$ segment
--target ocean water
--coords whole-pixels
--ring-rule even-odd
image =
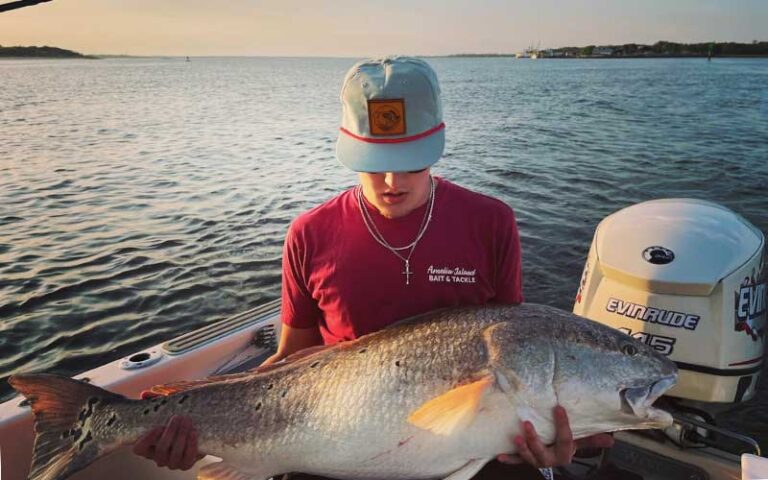
[[[293,216],[354,184],[357,178],[335,161],[334,148],[340,113],[338,94],[345,71],[355,62],[351,59],[249,58],[146,58],[89,60],[0,60],[0,399],[11,397],[5,378],[16,371],[44,370],[73,375],[279,296],[281,247],[285,231]],[[455,182],[501,198],[517,211],[523,248],[526,300],[570,309],[596,224],[607,214],[637,202],[663,197],[692,197],[715,201],[731,208],[768,234],[768,59],[517,60],[505,58],[429,58],[441,78],[447,134],[446,153],[434,172]],[[763,386],[756,398],[723,417],[723,424],[758,437],[768,449],[768,388]]]

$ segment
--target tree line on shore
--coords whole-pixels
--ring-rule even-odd
[[[694,43],[690,44],[664,41],[659,41],[651,45],[631,43],[620,45],[592,45],[581,47],[565,47],[543,51],[549,56],[582,57],[593,57],[597,56],[610,57],[676,56],[768,56],[768,42],[756,40],[750,43],[720,42]]]
[[[4,47],[0,44],[0,57],[34,57],[57,58],[94,58],[73,51],[49,46],[35,47],[37,46],[26,47],[20,46]]]

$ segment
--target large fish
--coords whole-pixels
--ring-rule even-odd
[[[302,472],[346,479],[417,479],[436,478],[467,479],[498,454],[515,451],[509,439],[521,430],[521,420],[530,420],[544,441],[554,440],[553,407],[558,403],[567,409],[575,438],[606,431],[663,427],[672,423],[671,415],[650,405],[675,382],[677,375],[675,364],[655,351],[616,330],[560,310],[542,305],[526,304],[519,306],[490,306],[442,310],[419,316],[359,339],[329,347],[267,370],[168,385],[159,389],[165,396],[144,400],[132,400],[85,383],[52,375],[15,375],[9,382],[30,400],[36,419],[36,438],[30,479],[63,479],[124,444],[132,443],[148,430],[175,415],[190,416],[199,432],[199,450],[221,457],[225,461],[202,468],[200,476],[207,479],[264,479],[285,472]]]

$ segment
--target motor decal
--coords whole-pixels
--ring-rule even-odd
[[[735,331],[739,332],[743,332],[750,337],[753,341],[757,341],[761,339],[764,333],[765,327],[765,314],[768,300],[766,294],[767,282],[766,284],[765,258],[761,256],[761,260],[758,267],[752,271],[751,275],[744,278],[738,289],[734,294],[735,304]]]
[[[674,260],[675,256],[673,251],[662,246],[652,246],[645,249],[642,254],[643,258],[648,262],[657,265],[665,265],[670,263]]]
[[[576,299],[575,299],[577,303],[581,303],[583,291],[586,285],[590,267],[589,263],[588,261],[585,265],[581,278],[578,290],[576,295]]]
[[[655,308],[611,297],[608,302],[605,308],[609,312],[650,323],[658,324],[676,328],[681,328],[689,330],[695,330],[701,318],[699,315]]]
[[[635,339],[650,346],[660,353],[667,356],[672,355],[676,341],[676,338],[656,335],[641,331],[633,333],[630,328],[621,327],[617,329],[623,332]]]

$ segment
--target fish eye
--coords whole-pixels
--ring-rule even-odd
[[[634,356],[638,354],[639,352],[638,348],[634,345],[629,343],[625,344],[621,347],[622,354],[623,353],[629,356]]]

